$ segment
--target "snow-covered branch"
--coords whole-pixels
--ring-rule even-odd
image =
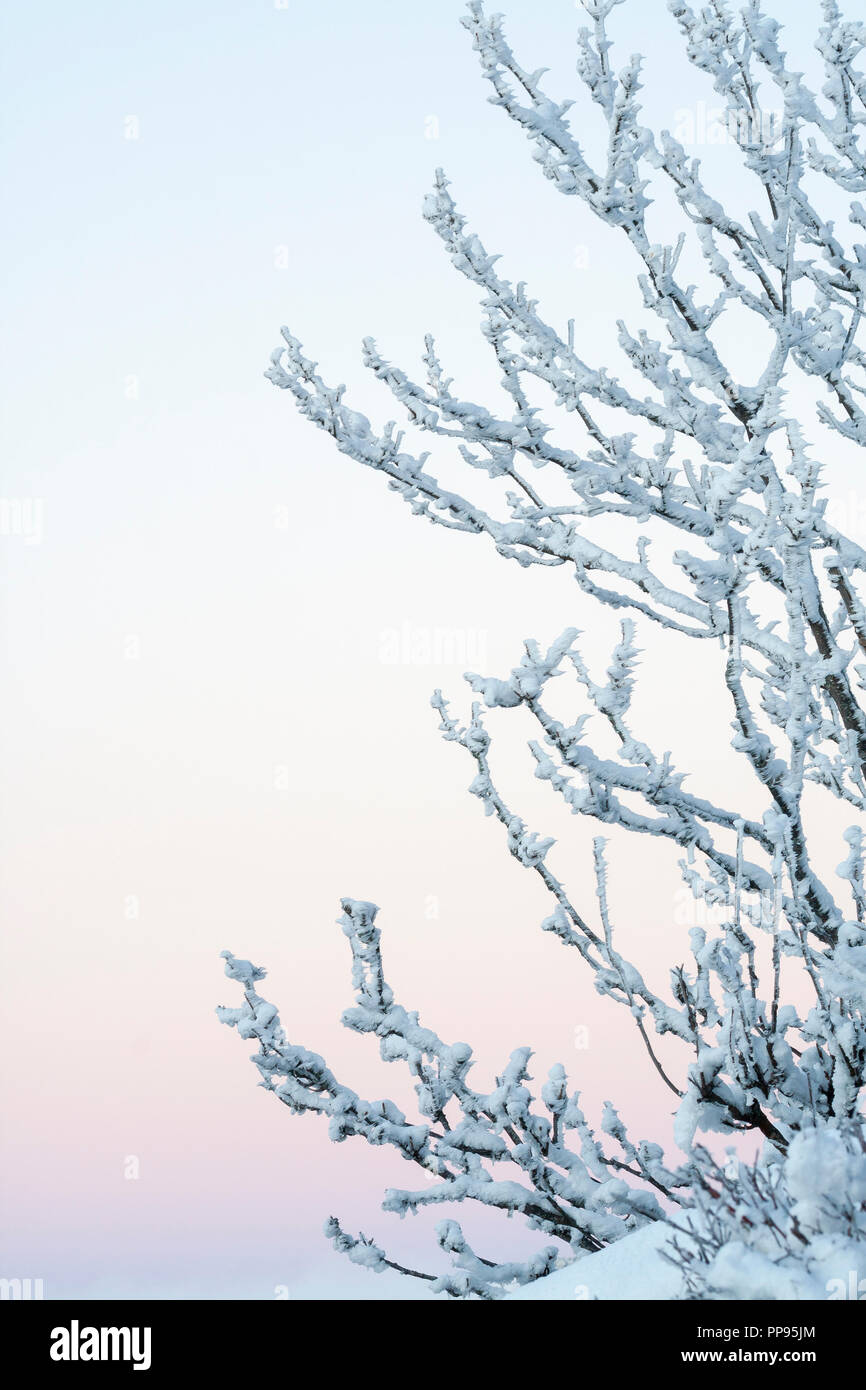
[[[599,991],[626,1010],[654,1070],[677,1099],[676,1140],[687,1162],[670,1165],[658,1144],[632,1141],[612,1106],[595,1132],[558,1066],[534,1096],[527,1047],[517,1048],[489,1092],[469,1086],[470,1047],[446,1044],[395,1001],[384,977],[374,906],[345,899],[342,923],[352,951],[356,1003],[343,1022],[378,1037],[382,1058],[408,1066],[418,1103],[414,1121],[391,1101],[367,1102],[333,1076],[320,1056],[288,1043],[275,1010],[254,989],[263,972],[227,954],[227,973],[244,986],[244,1004],[220,1016],[257,1044],[262,1083],[292,1109],[326,1114],[332,1136],[391,1145],[432,1179],[422,1190],[388,1191],[384,1208],[400,1213],[465,1200],[519,1214],[573,1258],[602,1247],[644,1221],[669,1220],[683,1235],[677,1253],[690,1296],[729,1296],[733,1286],[783,1288],[770,1271],[803,1259],[828,1231],[862,1242],[862,1224],[845,1205],[802,1212],[804,1155],[830,1156],[854,1192],[864,1183],[861,1100],[866,1064],[866,898],[861,827],[849,826],[835,877],[820,860],[809,825],[817,799],[866,810],[866,551],[829,521],[820,461],[829,449],[866,447],[865,244],[865,79],[860,66],[866,31],[826,0],[814,42],[824,74],[820,88],[790,66],[779,24],[754,0],[741,6],[668,4],[689,60],[723,99],[726,128],[738,147],[745,216],[732,215],[713,191],[712,174],[669,133],[642,123],[640,58],[617,65],[609,26],[623,0],[582,0],[590,23],[579,33],[577,71],[587,95],[579,120],[509,48],[502,18],[471,0],[464,21],[495,103],[526,135],[545,178],[600,219],[640,292],[643,320],[617,323],[623,380],[578,352],[579,323],[556,328],[521,284],[507,280],[438,172],[423,212],[450,260],[480,296],[483,337],[498,366],[501,398],[480,406],[457,391],[428,334],[418,381],[365,338],[362,361],[406,413],[406,430],[375,426],[327,382],[287,328],[267,375],[351,459],[382,474],[418,516],[470,535],[485,535],[499,554],[524,566],[564,567],[584,593],[622,616],[621,637],[602,680],[591,675],[573,628],[545,651],[532,641],[510,674],[466,673],[475,700],[462,724],[438,690],[433,698],[443,735],[473,760],[471,791],[504,829],[509,853],[543,882],[552,910],[541,926],[574,950]],[[654,980],[658,962],[639,967],[621,952],[609,900],[606,840],[599,834],[580,896],[564,886],[553,838],[530,828],[500,793],[486,712],[520,708],[533,723],[529,767],[567,809],[617,833],[653,836],[680,847],[682,878],[697,901],[714,907],[717,926],[690,931],[691,959]],[[638,626],[647,643],[656,629],[703,643],[729,711],[731,748],[751,780],[753,812],[717,803],[633,725]],[[365,1236],[348,1236],[333,1218],[326,1229],[337,1248],[371,1269],[398,1268],[453,1296],[489,1296],[548,1272],[557,1258],[552,1247],[527,1262],[503,1263],[476,1255],[453,1219],[437,1228],[452,1270],[438,1275],[404,1268]],[[720,1169],[697,1136],[705,1132],[758,1134],[764,1151],[755,1168]],[[672,198],[681,225],[673,241],[658,229],[658,196]],[[593,163],[575,133],[593,119],[601,136]],[[558,717],[547,687],[571,688],[569,720]],[[447,488],[430,467],[434,450],[462,482]],[[729,1245],[766,1226],[738,1264]],[[749,336],[749,354],[724,348]]]

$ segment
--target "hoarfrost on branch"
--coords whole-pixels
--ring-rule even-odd
[[[569,102],[556,100],[510,50],[501,19],[473,0],[464,21],[496,104],[526,133],[545,178],[589,208],[620,242],[623,268],[634,268],[650,329],[617,323],[631,388],[581,354],[574,322],[561,333],[470,229],[440,171],[423,212],[454,266],[481,293],[482,333],[497,362],[508,408],[500,413],[459,397],[427,336],[419,380],[383,358],[372,338],[363,343],[364,362],[393,395],[412,427],[465,465],[465,491],[447,489],[393,421],[378,430],[329,385],[287,328],[267,375],[348,457],[381,473],[416,513],[441,526],[487,537],[500,555],[521,565],[565,566],[585,594],[621,613],[621,636],[601,684],[590,675],[574,628],[545,650],[532,641],[510,674],[467,674],[475,699],[464,721],[435,693],[441,733],[472,762],[471,791],[502,827],[509,852],[545,885],[551,912],[543,922],[636,1026],[650,1066],[676,1097],[676,1161],[651,1140],[633,1138],[610,1104],[598,1129],[589,1123],[562,1065],[533,1087],[528,1046],[515,1049],[488,1091],[470,1084],[471,1047],[444,1041],[395,999],[385,977],[375,905],[345,898],[340,919],[351,950],[355,1004],[342,1017],[348,1029],[377,1036],[382,1058],[409,1067],[418,1103],[414,1118],[390,1101],[366,1101],[333,1074],[320,1056],[288,1041],[275,1008],[257,993],[263,971],[224,952],[244,1001],[218,1015],[256,1045],[261,1083],[293,1111],[326,1115],[331,1138],[395,1147],[424,1183],[385,1193],[384,1209],[402,1215],[428,1206],[473,1203],[518,1215],[550,1241],[533,1258],[502,1263],[475,1252],[450,1214],[436,1229],[447,1272],[408,1269],[331,1217],[325,1228],[336,1249],[373,1271],[395,1268],[450,1296],[493,1298],[652,1222],[667,1222],[686,1297],[776,1297],[801,1293],[828,1249],[862,1263],[866,1230],[866,1134],[861,1107],[866,1055],[866,895],[860,815],[866,806],[864,549],[829,522],[818,450],[866,446],[862,312],[866,283],[864,130],[866,79],[858,65],[866,33],[826,0],[815,43],[825,75],[818,91],[790,66],[779,25],[753,0],[740,9],[669,2],[689,59],[714,85],[740,153],[742,191],[755,210],[738,219],[713,194],[712,175],[668,132],[653,133],[640,120],[641,59],[616,67],[606,22],[621,0],[582,0],[590,24],[579,33],[577,72],[606,129],[605,157],[593,164],[577,137]],[[660,980],[620,954],[608,904],[605,837],[594,838],[595,902],[574,901],[548,863],[552,841],[529,828],[496,784],[485,711],[520,707],[534,720],[533,771],[573,813],[628,833],[661,837],[680,847],[682,875],[695,900],[716,907],[717,925],[691,929],[691,960]],[[749,767],[763,809],[755,819],[697,794],[630,715],[641,641],[651,643],[655,626],[713,647],[731,722],[731,748]],[[853,817],[835,874],[823,872],[809,841],[807,803],[819,795],[843,804]],[[757,379],[745,382],[719,344],[729,314],[767,351]],[[700,1138],[704,1133],[757,1135],[760,1157],[721,1164]],[[652,192],[663,185],[678,205],[681,231],[671,243],[652,234]],[[632,540],[615,551],[591,538],[597,517],[633,524]],[[566,676],[575,683],[574,722],[555,717],[549,687]],[[811,998],[804,1010],[784,997],[789,968],[803,972]],[[659,1036],[676,1039],[678,1063],[660,1060]],[[608,755],[589,733],[601,720],[614,744]],[[683,267],[701,257],[702,289],[686,280]],[[557,426],[544,421],[538,393],[546,391]]]

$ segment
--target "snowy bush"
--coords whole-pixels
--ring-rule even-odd
[[[698,1151],[693,1201],[681,1234],[674,1235],[666,1256],[682,1269],[687,1298],[732,1300],[859,1298],[866,1292],[866,1125],[848,1120],[831,1126],[822,1121],[793,1135],[784,1155],[770,1147],[751,1168],[734,1159],[724,1168]]]
[[[866,805],[866,611],[863,594],[866,551],[829,521],[820,460],[866,446],[862,309],[866,285],[864,124],[866,81],[856,65],[866,33],[826,0],[816,42],[825,77],[815,91],[785,55],[780,26],[752,0],[736,13],[720,2],[697,13],[680,0],[669,3],[689,59],[714,85],[741,157],[740,200],[756,198],[755,210],[738,217],[714,196],[712,178],[671,134],[641,124],[639,58],[615,70],[606,22],[620,0],[583,0],[592,25],[579,33],[577,70],[606,133],[601,166],[583,151],[568,112],[508,48],[501,21],[474,0],[464,21],[497,105],[526,132],[545,177],[600,218],[638,278],[646,322],[619,326],[623,381],[580,355],[574,323],[562,334],[469,230],[440,172],[424,212],[456,269],[481,293],[483,335],[499,366],[505,409],[461,399],[428,336],[418,382],[364,341],[364,361],[420,431],[465,467],[466,490],[445,488],[393,421],[378,430],[327,383],[287,329],[267,375],[350,458],[380,472],[417,515],[469,535],[486,536],[500,555],[521,565],[565,566],[585,594],[622,614],[621,636],[602,680],[591,675],[573,628],[546,650],[531,641],[511,673],[468,673],[475,700],[463,720],[435,693],[441,732],[471,763],[471,791],[503,829],[508,851],[545,886],[551,909],[543,923],[636,1027],[650,1064],[677,1099],[675,1160],[651,1139],[632,1139],[612,1105],[594,1129],[560,1065],[533,1090],[528,1047],[517,1047],[486,1091],[469,1084],[470,1046],[446,1042],[395,1000],[384,975],[375,905],[345,899],[341,922],[352,951],[355,1004],[343,1017],[348,1028],[377,1036],[383,1059],[405,1063],[414,1079],[418,1115],[410,1119],[392,1101],[364,1101],[315,1054],[288,1041],[275,1009],[256,992],[264,972],[226,952],[228,975],[243,986],[243,1002],[219,1016],[256,1044],[261,1083],[294,1111],[327,1115],[331,1137],[393,1146],[428,1179],[420,1190],[387,1191],[384,1208],[402,1215],[426,1206],[470,1202],[518,1214],[552,1243],[531,1260],[504,1264],[476,1254],[451,1216],[437,1228],[449,1272],[408,1271],[449,1295],[493,1297],[660,1220],[676,1231],[686,1297],[827,1297],[820,1275],[831,1255],[863,1264],[865,1171],[860,1108],[866,1059],[866,896],[861,828],[850,825],[835,874],[826,870],[814,845],[825,802],[857,818]],[[520,708],[535,724],[530,766],[569,810],[620,833],[654,836],[680,847],[683,881],[712,924],[691,929],[691,959],[655,981],[620,953],[608,903],[606,839],[594,839],[594,904],[575,901],[551,866],[553,840],[529,828],[500,792],[486,710]],[[658,627],[705,648],[730,711],[732,751],[752,776],[756,814],[702,796],[632,718],[639,630],[645,647]],[[347,1234],[333,1217],[325,1227],[336,1248],[372,1270],[402,1267],[371,1240]],[[703,1135],[754,1136],[761,1157],[718,1166]],[[682,224],[676,240],[661,240],[650,194],[674,198]],[[722,346],[747,338],[764,363],[752,380],[740,380],[743,355]],[[656,1040],[664,1034],[680,1049],[661,1058]]]

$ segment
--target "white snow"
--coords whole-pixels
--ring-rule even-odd
[[[509,1297],[522,1300],[669,1300],[677,1297],[681,1286],[681,1273],[660,1253],[672,1234],[670,1229],[659,1222],[645,1226],[595,1254],[589,1254],[563,1268],[519,1289]]]

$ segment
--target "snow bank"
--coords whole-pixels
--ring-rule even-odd
[[[670,1300],[677,1297],[681,1288],[681,1274],[661,1253],[672,1232],[660,1223],[653,1223],[638,1230],[595,1254],[588,1255],[516,1291],[510,1297],[521,1300]]]

